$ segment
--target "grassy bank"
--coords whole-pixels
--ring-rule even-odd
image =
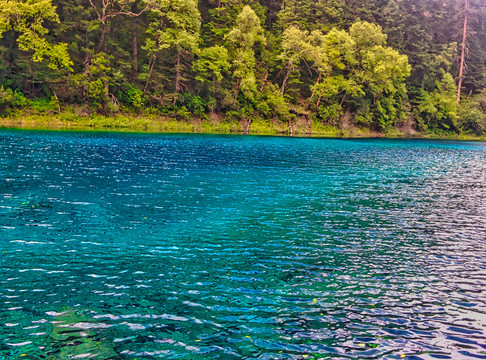
[[[19,112],[15,114],[0,118],[0,127],[7,128],[38,130],[106,131],[127,132],[172,133],[239,134],[262,135],[295,136],[326,137],[360,138],[371,137],[398,138],[419,138],[465,140],[479,140],[486,141],[486,137],[480,137],[463,134],[454,134],[418,133],[408,134],[396,129],[386,133],[379,133],[353,127],[342,129],[316,122],[304,122],[300,121],[290,124],[270,120],[254,119],[250,122],[224,119],[218,117],[202,119],[178,120],[173,118],[150,115],[119,114],[111,116],[93,114],[85,116],[76,114],[72,112],[63,112],[56,114],[34,114],[27,112]]]

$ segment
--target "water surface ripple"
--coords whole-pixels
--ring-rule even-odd
[[[0,359],[65,359],[84,358],[107,359],[404,359],[486,359],[486,143],[385,140],[335,140],[232,136],[52,133],[0,131]]]

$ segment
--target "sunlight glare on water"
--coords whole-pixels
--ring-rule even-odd
[[[399,359],[486,359],[486,143],[397,140],[354,140],[192,135],[161,135],[6,131],[0,131],[0,359],[63,359],[82,358],[111,359]]]

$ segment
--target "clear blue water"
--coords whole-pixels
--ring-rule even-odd
[[[0,359],[319,359],[365,359],[369,358],[446,359],[486,358],[486,143],[385,140],[343,140],[231,136],[29,132],[5,130],[0,131]]]

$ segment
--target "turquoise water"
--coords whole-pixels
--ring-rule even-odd
[[[0,359],[316,359],[320,358],[343,359],[445,359],[486,358],[486,143],[386,140],[338,140],[233,136],[106,134],[5,131],[0,131]]]

